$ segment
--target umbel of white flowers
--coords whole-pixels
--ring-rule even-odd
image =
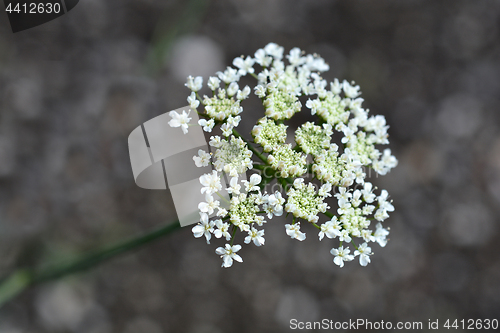
[[[272,42],[258,51],[252,56],[234,58],[232,67],[209,78],[207,85],[212,92],[211,96],[200,96],[199,92],[203,85],[202,77],[188,77],[186,85],[192,92],[186,100],[201,118],[198,124],[190,124],[189,113],[171,111],[169,126],[180,127],[185,134],[190,126],[201,126],[205,132],[211,133],[215,126],[219,126],[222,135],[212,135],[210,141],[211,153],[201,150],[192,158],[198,167],[213,165],[213,171],[199,178],[206,201],[199,203],[200,223],[191,228],[195,237],[205,237],[208,244],[212,238],[224,238],[228,243],[214,251],[223,259],[222,267],[231,267],[234,260],[243,262],[238,253],[242,245],[232,245],[237,231],[245,233],[244,243],[262,246],[265,242],[263,225],[274,216],[291,215],[291,223],[284,226],[288,236],[303,242],[307,235],[301,230],[301,222],[308,223],[317,228],[320,241],[325,238],[333,239],[339,244],[330,250],[334,263],[343,268],[345,262],[358,258],[362,266],[369,264],[372,251],[368,243],[375,242],[382,246],[386,246],[389,230],[381,225],[394,209],[387,191],[382,189],[379,195],[372,192],[377,188],[365,181],[367,167],[382,175],[387,173],[398,164],[390,149],[379,150],[376,146],[389,144],[385,117],[380,115],[369,115],[369,110],[362,108],[363,99],[358,85],[337,79],[329,83],[320,76],[330,68],[319,55],[305,55],[299,48],[293,48],[284,61],[283,48]],[[249,97],[252,90],[262,101],[264,115],[251,130],[252,143],[244,139],[236,130],[243,112],[242,102]],[[302,110],[301,96],[308,98],[305,105],[316,118],[316,122],[306,122],[295,130],[294,145],[287,143],[287,121],[296,113]],[[275,179],[280,184],[283,192],[268,193],[263,190],[266,184]],[[256,79],[253,89],[248,86],[241,88],[238,83],[241,77],[249,74]],[[223,189],[230,195],[230,201],[223,207],[219,201]],[[228,188],[222,188],[221,178],[226,174],[230,179]],[[306,182],[303,176],[308,172],[312,173],[314,182]],[[250,170],[255,171],[247,181],[239,178]],[[330,196],[335,206],[332,213],[327,200]],[[332,142],[336,135],[341,146]],[[268,168],[274,172],[262,172]]]

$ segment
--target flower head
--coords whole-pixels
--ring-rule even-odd
[[[293,150],[290,144],[280,145],[274,146],[272,152],[268,157],[268,161],[272,168],[280,172],[280,177],[287,178],[291,176],[300,176],[307,172],[306,164],[307,164],[306,157],[307,156],[299,152]]]
[[[307,122],[300,127],[299,127],[295,133],[295,140],[304,153],[316,156],[322,153],[323,149],[326,149],[330,146],[331,136],[333,134],[332,130],[332,126],[328,124],[324,124],[323,128],[319,126],[315,125],[311,122]]]
[[[204,96],[203,104],[204,104],[206,113],[209,117],[218,121],[222,121],[231,116],[236,116],[241,113],[243,109],[240,105],[240,100],[234,98],[229,96],[228,92],[224,89],[219,89],[218,94],[212,97]]]
[[[325,212],[328,207],[326,203],[324,203],[325,196],[320,196],[312,183],[304,184],[303,178],[299,178],[294,181],[293,187],[291,187],[287,193],[288,197],[288,201],[285,207],[286,211],[293,214],[295,217],[304,219],[310,222],[316,223],[319,219],[318,212]]]
[[[293,93],[274,88],[268,87],[268,93],[264,101],[265,115],[275,120],[279,120],[290,119],[295,113],[300,112],[302,106],[297,96]]]
[[[257,124],[253,128],[251,133],[254,138],[254,142],[262,146],[265,152],[271,152],[275,146],[285,143],[287,135],[286,132],[287,126],[283,124],[277,124],[271,119],[264,117],[259,120]]]
[[[217,148],[214,154],[215,162],[214,160],[214,165],[217,171],[223,171],[227,173],[232,177],[245,173],[248,170],[253,168],[253,163],[251,159],[252,153],[248,148],[246,143],[242,139],[231,136],[230,141],[223,139],[212,142],[211,140],[210,145]]]
[[[200,177],[201,193],[205,194],[204,201],[197,203],[201,221],[192,229],[194,236],[210,241],[213,233],[216,239],[223,238],[229,243],[215,251],[223,260],[222,267],[231,267],[234,261],[243,261],[237,253],[241,245],[232,245],[238,231],[244,233],[244,244],[265,245],[263,226],[267,219],[283,215],[284,211],[293,215],[293,222],[285,225],[286,235],[303,242],[306,237],[299,220],[309,221],[318,229],[319,241],[341,243],[330,250],[334,263],[341,267],[358,256],[361,265],[366,266],[371,260],[371,242],[377,242],[382,247],[386,245],[389,232],[380,222],[388,218],[394,207],[387,191],[383,189],[378,195],[373,192],[377,190],[367,179],[367,168],[373,169],[377,174],[385,175],[399,163],[389,148],[381,149],[379,145],[388,145],[388,126],[384,116],[369,114],[369,110],[363,108],[360,87],[353,82],[334,80],[329,82],[323,78],[321,73],[329,69],[328,63],[317,55],[308,54],[295,47],[284,57],[284,48],[274,43],[270,43],[250,56],[241,56],[234,59],[231,66],[209,78],[207,84],[212,94],[200,98],[199,92],[203,84],[202,77],[188,77],[186,85],[191,91],[187,99],[191,109],[200,115],[199,125],[207,132],[221,133],[210,137],[211,154],[201,149],[193,159],[198,167],[214,166],[215,170]],[[253,142],[246,141],[238,132],[237,126],[244,120],[243,106],[252,91],[261,99],[264,114],[251,131]],[[302,96],[306,100],[305,105],[314,117],[294,130],[285,123],[302,109]],[[187,110],[178,113],[172,110],[169,126],[180,127],[186,134],[191,119]],[[249,74],[256,79],[255,86],[242,86],[240,78]],[[315,180],[310,182],[301,178],[308,171],[313,173]],[[335,207],[331,212],[326,199],[331,196]],[[289,131],[296,144],[286,143]],[[247,171],[256,167],[256,171],[246,180]],[[273,191],[268,193],[264,188],[272,185]],[[371,225],[373,220],[378,221],[374,231]],[[349,243],[353,244],[355,251],[351,254]],[[324,216],[330,216],[330,220],[323,222]]]

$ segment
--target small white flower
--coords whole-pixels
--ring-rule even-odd
[[[227,69],[223,72],[217,72],[217,74],[222,81],[227,84],[229,84],[232,82],[238,82],[240,77],[237,70],[231,67],[227,67]]]
[[[211,132],[215,124],[214,120],[212,119],[208,120],[208,121],[205,119],[200,119],[198,122],[199,125],[202,126],[204,131],[207,132]]]
[[[193,92],[188,96],[187,101],[192,109],[196,109],[199,106],[200,102],[197,98],[195,92]]]
[[[219,207],[218,208],[217,216],[219,217],[223,217],[227,216],[228,212],[225,208]]]
[[[383,228],[381,223],[377,223],[376,228],[376,230],[374,234],[375,241],[378,242],[381,247],[385,247],[387,243],[387,235],[389,235],[389,231],[387,229]]]
[[[254,190],[259,190],[259,188],[257,185],[261,183],[262,177],[258,174],[252,174],[249,182],[245,181],[244,180],[245,187],[247,192],[256,191]]]
[[[242,57],[238,57],[233,60],[233,64],[234,66],[239,68],[239,69],[238,73],[243,76],[247,74],[248,73],[254,73],[254,69],[253,67],[255,60],[249,56],[246,57],[248,58],[244,59]]]
[[[276,191],[276,192],[268,197],[268,203],[271,205],[283,205],[286,199],[282,198],[281,192]]]
[[[331,86],[330,88],[332,93],[336,94],[334,95],[339,95],[342,89],[342,85],[339,83],[338,79],[335,79],[334,82],[331,82]]]
[[[234,260],[241,262],[243,261],[241,257],[237,254],[235,253],[237,252],[241,249],[241,245],[235,245],[231,246],[230,244],[226,244],[225,247],[226,248],[220,247],[216,249],[216,254],[220,255],[223,260],[223,262],[222,267],[223,267],[227,268],[232,266]]]
[[[228,123],[225,123],[221,125],[221,130],[223,135],[226,137],[230,136],[232,133],[233,127],[232,125]]]
[[[209,88],[213,91],[215,91],[218,87],[219,89],[220,83],[220,79],[216,77],[210,77],[207,84]]]
[[[372,235],[372,231],[367,229],[364,229],[360,231],[360,235],[363,240],[368,243],[368,242],[372,242],[376,240],[374,236]]]
[[[387,169],[391,169],[397,166],[398,162],[398,160],[392,155],[391,154],[391,150],[389,149],[385,149],[381,160],[384,164]]]
[[[210,161],[210,154],[206,153],[205,151],[200,149],[198,152],[198,155],[200,156],[194,156],[193,159],[197,167],[204,167],[209,165]]]
[[[321,241],[325,235],[329,238],[331,239],[341,235],[341,231],[340,233],[341,228],[339,222],[338,222],[336,217],[334,216],[331,221],[329,221],[321,225],[321,229],[319,233],[319,240]]]
[[[359,261],[361,266],[367,266],[367,264],[371,262],[369,255],[371,255],[371,249],[368,245],[367,243],[362,243],[354,253],[355,257],[359,255],[360,257]]]
[[[255,94],[260,98],[262,98],[266,96],[266,89],[265,87],[261,85],[257,85],[254,89],[255,90]]]
[[[232,117],[234,116],[229,116],[227,119],[227,123],[233,127],[237,127],[239,124],[241,120],[241,116],[237,115],[239,116]]]
[[[329,69],[329,65],[325,62],[323,58],[316,56],[311,55],[307,55],[306,58],[306,62],[305,66],[311,71],[318,71],[322,72],[330,70]]]
[[[202,187],[201,192],[202,193],[213,194],[221,190],[222,188],[220,178],[217,173],[218,172],[214,170],[213,169],[212,174],[205,174],[203,175],[199,178],[200,182],[204,187]]]
[[[245,191],[248,192],[259,190],[259,187],[257,186],[260,182],[261,180],[261,176],[257,174],[253,174],[250,179],[250,181],[243,180],[242,182],[245,186]]]
[[[372,193],[373,184],[369,182],[365,182],[364,187],[363,191],[362,189],[363,199],[368,203],[372,203],[375,199],[376,195]]]
[[[244,240],[245,244],[249,244],[252,240],[256,246],[260,246],[264,245],[265,240],[263,236],[264,234],[264,230],[258,230],[253,227],[249,230],[248,235]]]
[[[215,148],[220,148],[222,143],[221,138],[220,136],[212,136],[210,139],[209,145]]]
[[[223,236],[225,237],[228,242],[231,238],[231,234],[229,233],[229,229],[230,225],[228,223],[224,222],[221,222],[223,221],[219,219],[215,221],[215,226],[218,228],[214,231],[214,235],[216,238],[220,238]]]
[[[351,242],[352,238],[350,237],[349,232],[349,231],[345,229],[343,230],[342,230],[338,236],[340,241],[344,242],[344,241],[348,243]]]
[[[300,222],[299,222],[292,225],[288,224],[285,225],[287,235],[291,237],[292,239],[296,239],[300,241],[301,241],[305,240],[306,236],[306,234],[300,231]]]
[[[264,204],[263,206],[263,210],[267,213],[267,217],[271,220],[273,216],[281,216],[283,213],[283,206],[281,205],[276,205]]]
[[[344,80],[342,86],[345,95],[349,98],[355,98],[359,96],[359,89],[360,89],[359,85],[354,86],[354,83],[353,81],[352,83],[353,85],[349,84],[346,80]]]
[[[351,203],[353,207],[357,207],[362,203],[361,199],[362,193],[360,190],[356,189],[353,193],[353,195],[351,199]]]
[[[363,206],[362,210],[362,214],[365,215],[371,215],[375,209],[375,206],[373,205],[366,205],[364,206]]]
[[[336,193],[334,196],[338,199],[338,203],[339,207],[343,207],[347,204],[349,204],[349,201],[352,196],[352,195],[348,190],[346,187],[339,187],[339,193]]]
[[[266,55],[266,53],[263,49],[259,49],[255,52],[254,56],[256,64],[257,63],[263,67],[267,67],[272,63],[272,59],[271,57]]]
[[[380,208],[375,212],[374,217],[376,220],[381,222],[387,219],[389,216],[387,212],[387,210]]]
[[[251,91],[250,87],[248,86],[249,85],[245,86],[243,90],[239,90],[237,93],[237,97],[235,97],[239,100],[243,100],[247,98],[248,98],[249,95]]]
[[[381,194],[378,198],[379,205],[380,209],[383,209],[390,212],[394,211],[394,206],[388,201],[387,200],[388,196],[388,192],[386,190],[382,190],[381,193]]]
[[[350,253],[350,249],[349,248],[345,248],[342,246],[337,249],[333,248],[331,249],[330,253],[336,257],[333,259],[334,263],[340,267],[344,267],[344,261],[350,261],[354,259],[354,256],[349,254]]]
[[[269,43],[264,47],[264,51],[269,55],[272,56],[278,60],[282,59],[283,55],[284,48],[280,46],[275,43]]]
[[[186,84],[184,85],[187,87],[192,91],[195,92],[199,91],[202,87],[203,79],[201,76],[194,78],[192,76],[188,76],[188,79]]]
[[[341,142],[345,144],[349,142],[352,142],[356,140],[356,136],[354,131],[350,128],[347,126],[343,126],[342,129],[344,136],[341,141]]]
[[[318,191],[318,195],[322,197],[331,197],[331,195],[330,193],[332,189],[332,187],[331,183],[326,183],[322,185]]]
[[[238,177],[236,176],[237,177],[232,177],[230,181],[230,187],[226,189],[228,193],[230,193],[234,195],[239,195],[240,193],[241,185],[238,184]]]
[[[200,223],[193,227],[192,230],[194,237],[198,238],[203,236],[203,234],[206,238],[208,244],[210,244],[211,234],[215,230],[213,229],[214,225],[214,222],[208,220],[208,216],[206,213],[200,212]]]
[[[220,206],[220,202],[218,200],[214,200],[213,196],[207,193],[205,198],[206,202],[203,202],[199,203],[198,208],[201,212],[208,213],[208,215],[214,214],[213,213],[215,208],[217,208]]]
[[[289,55],[287,55],[287,57],[289,61],[292,66],[298,66],[303,64],[306,60],[307,59],[301,56],[301,51],[299,48],[295,47],[296,48],[291,49]]]
[[[227,95],[230,97],[234,96],[237,92],[238,92],[239,88],[238,84],[235,82],[231,82],[231,83],[228,87],[226,91],[227,91]]]
[[[188,110],[187,114],[183,109],[181,114],[180,114],[175,111],[171,111],[170,110],[169,115],[172,119],[168,122],[169,126],[174,127],[181,127],[182,130],[184,134],[188,134],[188,125],[191,118],[187,116],[189,116],[190,110]]]

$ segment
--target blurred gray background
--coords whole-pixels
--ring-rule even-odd
[[[305,225],[308,239],[301,243],[291,239],[284,233],[283,220],[275,219],[266,225],[266,246],[244,246],[241,253],[245,262],[224,270],[214,250],[222,241],[209,245],[193,236],[189,227],[86,272],[32,288],[0,309],[0,333],[73,332],[77,333],[242,332],[288,332],[290,318],[307,321],[327,319],[338,321],[362,318],[374,321],[418,321],[500,317],[500,259],[498,246],[500,210],[500,1],[380,0],[376,1],[278,0],[263,1],[83,0],[70,13],[44,25],[13,35],[4,12],[0,17],[0,278],[20,267],[30,267],[74,255],[150,230],[176,219],[169,192],[144,190],[134,185],[128,153],[127,136],[138,125],[155,116],[187,104],[188,89],[183,86],[188,74],[207,77],[231,64],[233,57],[251,54],[269,42],[319,53],[332,67],[324,78],[355,80],[361,87],[364,106],[374,114],[384,114],[390,126],[390,147],[401,163],[389,175],[371,180],[389,191],[397,209],[384,224],[392,229],[387,247],[373,246],[372,264],[364,268],[352,261],[342,269],[333,264],[329,250],[336,242],[318,241],[315,230]],[[250,103],[240,129],[246,133],[264,112]],[[297,118],[308,119],[306,109]]]

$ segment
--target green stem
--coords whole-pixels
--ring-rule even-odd
[[[0,307],[31,286],[41,283],[60,278],[67,275],[83,271],[114,257],[144,245],[180,229],[180,223],[177,221],[160,228],[149,232],[143,235],[123,241],[111,246],[105,247],[102,249],[82,256],[71,261],[50,265],[44,268],[40,269],[29,268],[16,270],[0,283]]]
[[[311,222],[311,224],[317,228],[319,230],[321,230],[321,227],[315,223]]]
[[[259,185],[261,190],[263,190],[266,185],[275,178],[273,177],[265,177],[264,175],[263,179]]]
[[[215,193],[225,202],[229,204],[230,204],[230,201],[229,201],[223,196],[218,192]]]
[[[277,179],[280,183],[282,187],[284,193],[286,190],[287,184],[289,184],[289,182],[284,178],[278,177]]]
[[[332,212],[327,211],[323,213],[325,215],[330,218],[333,218],[334,214],[330,213]]]
[[[233,226],[233,230],[230,242],[230,246],[233,246],[233,244],[235,236],[237,229],[237,228],[234,224]]]

